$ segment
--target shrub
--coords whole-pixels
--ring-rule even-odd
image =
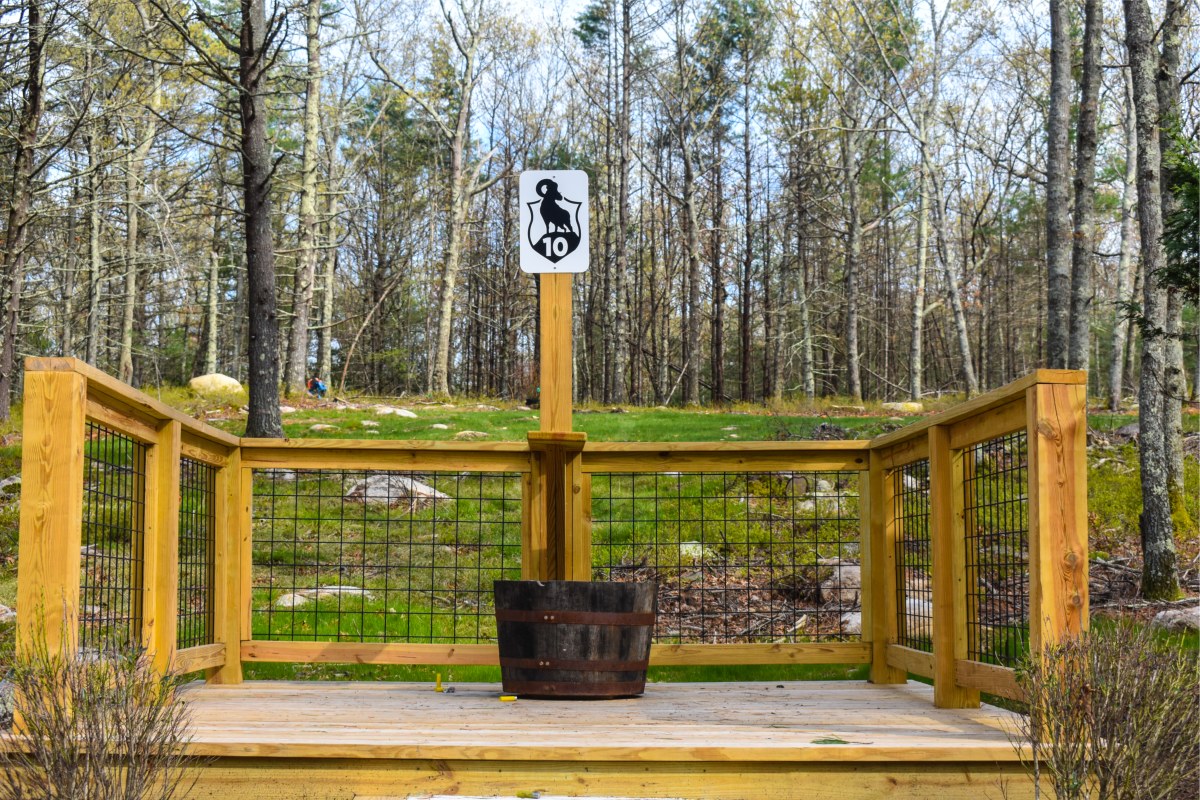
[[[172,700],[173,679],[157,674],[143,651],[100,655],[51,653],[44,645],[16,658],[8,676],[12,684],[14,708],[23,739],[22,753],[0,747],[0,800],[169,800],[182,797],[190,790],[189,759],[182,751],[189,738],[187,706]]]
[[[1013,742],[1031,762],[1036,780],[1047,774],[1058,800],[1172,800],[1195,797],[1200,773],[1200,705],[1196,702],[1200,671],[1195,652],[1159,638],[1146,626],[1123,623],[1096,628],[1081,637],[1046,647],[1040,659],[1027,659],[1017,672],[1018,681],[1027,694],[1028,715],[1020,717],[1020,739]]]

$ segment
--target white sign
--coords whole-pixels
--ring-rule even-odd
[[[519,194],[521,233],[520,238],[520,269],[527,273],[575,273],[587,271],[589,250],[588,178],[583,170],[536,170],[521,172],[519,182]]]

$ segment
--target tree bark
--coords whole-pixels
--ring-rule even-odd
[[[1143,312],[1145,329],[1142,338],[1142,362],[1139,395],[1139,438],[1143,508],[1140,522],[1143,556],[1142,595],[1149,599],[1173,599],[1180,594],[1168,482],[1170,470],[1166,434],[1166,399],[1164,393],[1168,354],[1164,336],[1167,326],[1167,294],[1158,277],[1165,262],[1161,239],[1163,231],[1159,102],[1154,81],[1159,62],[1153,51],[1154,26],[1147,0],[1123,0],[1126,23],[1126,40],[1136,109],[1138,149],[1138,207],[1143,269]]]
[[[742,138],[743,172],[743,213],[744,237],[740,292],[740,316],[739,321],[741,360],[740,387],[741,398],[745,403],[753,400],[752,359],[752,288],[753,244],[752,225],[751,146],[749,126],[750,106],[750,69],[748,63],[744,69],[743,92],[743,134]]]
[[[273,166],[267,135],[265,96],[267,92],[266,68],[268,63],[265,0],[240,0],[241,18],[239,65],[239,100],[248,293],[247,313],[249,325],[249,410],[245,436],[282,438],[283,434],[279,404],[279,322],[277,317],[275,258],[271,220],[271,186]]]
[[[723,264],[723,233],[725,221],[724,185],[723,133],[724,125],[719,118],[713,126],[713,156],[714,184],[712,206],[712,223],[710,261],[710,278],[712,286],[712,308],[710,356],[710,365],[713,403],[719,403],[725,400],[725,339],[724,335],[726,292]],[[718,108],[714,113],[721,115]]]
[[[1126,106],[1124,118],[1125,131],[1125,164],[1121,208],[1120,249],[1116,273],[1114,280],[1116,292],[1111,343],[1111,360],[1109,372],[1109,409],[1114,412],[1118,411],[1123,400],[1125,353],[1130,324],[1124,304],[1133,297],[1134,252],[1137,221],[1136,185],[1137,177],[1137,150],[1136,117],[1131,84],[1128,70],[1123,70],[1126,87]]]
[[[87,342],[84,359],[90,364],[98,367],[101,352],[100,343],[100,326],[102,286],[102,269],[101,234],[102,222],[99,197],[101,180],[101,172],[96,151],[95,133],[87,135],[86,146],[88,169],[88,216],[89,220],[88,259],[88,281],[89,287],[87,325]]]
[[[700,254],[698,208],[699,199],[695,176],[694,158],[689,133],[681,131],[680,136],[683,165],[683,185],[682,208],[684,219],[687,253],[687,303],[686,331],[683,342],[684,374],[684,404],[696,405],[700,403],[700,289]]]
[[[1048,286],[1047,291],[1047,358],[1049,367],[1059,369],[1068,367],[1070,334],[1071,246],[1069,215],[1069,142],[1071,74],[1071,38],[1067,0],[1050,0],[1051,49],[1050,60],[1051,85],[1047,122],[1047,141],[1046,237]]]
[[[27,31],[27,71],[23,82],[21,107],[17,134],[6,229],[0,271],[7,283],[7,300],[4,310],[4,331],[0,346],[0,419],[9,420],[16,365],[15,361],[24,284],[26,255],[33,191],[34,161],[37,136],[44,108],[45,48],[48,37],[48,24],[43,18],[40,0],[27,0],[25,7]]]
[[[913,297],[912,302],[912,334],[910,344],[909,369],[910,374],[909,387],[909,396],[912,401],[920,402],[923,390],[923,336],[925,309],[928,249],[929,245],[929,180],[926,159],[923,155],[919,166],[918,187],[917,247]],[[920,145],[923,151],[925,145]]]
[[[623,403],[628,399],[627,376],[629,369],[629,305],[626,298],[629,267],[628,251],[629,227],[629,182],[632,131],[631,104],[633,60],[632,51],[632,0],[621,0],[621,97],[617,129],[619,142],[618,187],[618,212],[616,236],[616,256],[613,289],[614,314],[612,398],[615,403]]]
[[[1070,369],[1088,370],[1090,361],[1093,251],[1095,239],[1094,206],[1095,194],[1095,169],[1100,85],[1102,81],[1100,60],[1103,19],[1102,0],[1085,0],[1085,16],[1080,103],[1076,137],[1076,152],[1074,186],[1074,234],[1072,242],[1071,272],[1072,276],[1068,365]]]
[[[317,169],[319,156],[321,68],[321,48],[320,33],[322,6],[321,0],[307,0],[306,15],[307,67],[303,132],[302,176],[299,215],[299,244],[298,265],[293,286],[292,317],[285,370],[285,393],[296,396],[305,392],[306,374],[310,337],[309,324],[315,274],[319,253],[317,203],[318,182]],[[325,380],[331,380],[328,374],[320,376]]]
[[[855,120],[846,120],[846,128],[841,135],[842,169],[846,186],[846,196],[847,210],[845,255],[844,260],[846,305],[845,340],[847,367],[847,393],[853,401],[860,402],[862,397],[858,335],[858,303],[857,270],[861,254],[861,217],[858,205],[857,133]]]

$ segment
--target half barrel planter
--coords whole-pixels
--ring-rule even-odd
[[[593,699],[631,697],[643,694],[656,614],[657,586],[654,582],[496,581],[494,586],[500,662],[504,692],[530,698]]]

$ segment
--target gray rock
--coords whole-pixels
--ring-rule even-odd
[[[360,425],[365,428],[377,428],[380,424],[376,421],[372,420],[360,420]]]
[[[310,426],[309,430],[315,432],[325,432],[338,430],[337,426],[326,424],[315,424]]]
[[[836,561],[831,564],[824,565],[832,567],[832,573],[821,582],[821,596],[824,603],[837,605],[850,608],[857,607],[861,601],[862,581],[861,569],[859,565]]]
[[[13,622],[16,620],[16,612],[4,605],[0,604],[0,624],[5,624]]]
[[[436,500],[450,500],[449,496],[428,485],[402,474],[388,473],[375,473],[356,483],[345,492],[345,499],[372,504],[386,505],[391,508],[406,507],[415,510],[431,504]]]
[[[885,402],[881,404],[882,410],[894,413],[912,414],[921,413],[923,410],[923,405],[918,402],[910,402]]]
[[[1113,435],[1116,436],[1130,438],[1137,438],[1140,434],[1140,427],[1139,423],[1135,421],[1125,425],[1113,431]]]
[[[275,606],[281,608],[295,608],[303,605],[309,603],[309,598],[300,593],[288,593],[279,597],[275,602]]]
[[[1182,608],[1173,608],[1158,612],[1152,619],[1152,625],[1163,630],[1175,632],[1186,632],[1200,630],[1200,605]]]
[[[417,414],[407,409],[384,405],[376,405],[371,408],[373,413],[380,416],[393,415],[405,418],[416,418]]]
[[[192,378],[188,384],[188,388],[200,395],[216,395],[240,392],[244,389],[236,379],[219,373],[212,373]]]
[[[286,405],[282,405],[278,408],[281,414],[289,414],[297,412],[297,408]]]
[[[841,633],[846,634],[862,634],[862,615],[859,611],[843,613],[840,618],[841,626]]]
[[[469,430],[465,430],[456,434],[453,438],[459,441],[468,441],[479,440],[488,438],[489,434],[484,432]]]
[[[13,720],[13,706],[14,686],[10,681],[4,680],[0,680],[0,731],[11,728]]]
[[[449,425],[441,423],[433,423],[430,427],[436,430],[449,430]]]

